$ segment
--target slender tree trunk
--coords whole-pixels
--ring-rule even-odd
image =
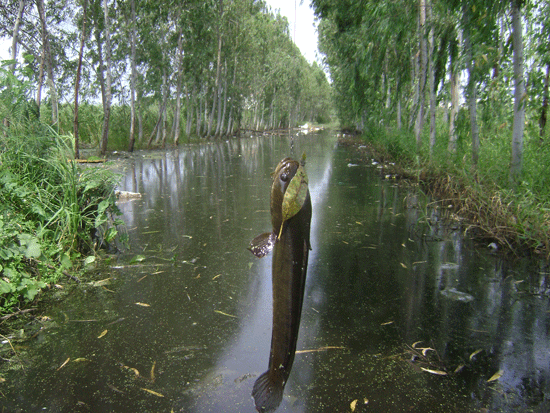
[[[433,49],[434,51],[434,34],[433,25],[431,24],[430,25],[428,40],[428,65],[429,87],[430,118],[429,150],[431,156],[432,155],[436,142],[436,106],[435,83],[434,57]],[[427,13],[430,23],[432,23],[433,22],[431,8],[428,0],[426,0],[428,9]]]
[[[216,107],[218,99],[220,74],[221,70],[221,60],[222,38],[221,26],[222,22],[223,8],[223,0],[219,0],[219,13],[218,36],[217,61],[215,82],[213,90],[212,110],[209,119],[208,123],[207,136],[210,137],[211,135],[215,113],[216,113]]]
[[[419,103],[415,126],[415,134],[417,147],[417,151],[420,151],[422,143],[421,138],[424,123],[425,101],[425,89],[427,74],[427,48],[425,36],[426,20],[426,7],[425,0],[419,0],[419,38],[420,60],[419,87]]]
[[[541,114],[539,120],[539,129],[540,143],[543,144],[545,137],[545,131],[547,120],[547,115],[549,103],[549,91],[550,69],[550,64],[548,64],[546,68],[546,74],[544,84],[543,96],[543,100],[541,110]]]
[[[83,16],[79,57],[76,76],[75,85],[74,106],[75,104],[74,113],[73,131],[75,143],[74,144],[75,158],[78,159],[80,158],[79,147],[79,121],[78,116],[79,112],[78,103],[80,84],[83,54],[86,37],[87,4],[88,4],[87,0],[84,0],[83,9]]]
[[[520,177],[522,168],[523,148],[523,138],[525,119],[525,101],[526,97],[524,79],[524,67],[523,44],[521,14],[521,0],[512,0],[512,31],[513,53],[514,83],[515,90],[514,93],[514,113],[513,124],[512,147],[512,156],[510,170],[510,179],[512,183],[517,183]]]
[[[176,105],[174,117],[174,144],[177,146],[179,143],[180,128],[181,108],[181,100],[183,77],[183,66],[182,62],[183,58],[183,40],[182,31],[180,27],[178,34],[177,68],[178,72],[177,76],[176,99]]]
[[[53,68],[50,45],[49,42],[49,35],[47,30],[46,19],[43,0],[36,0],[36,4],[40,19],[41,24],[42,42],[44,60],[46,67],[47,80],[52,106],[52,124],[58,124],[58,98],[53,75]]]
[[[459,87],[458,45],[461,41],[461,36],[459,31],[457,38],[455,36],[449,45],[449,63],[450,85],[451,105],[449,119],[449,134],[448,151],[451,153],[456,153],[458,137],[457,128],[457,124],[459,109]]]
[[[13,75],[15,73],[17,54],[19,40],[18,40],[20,25],[24,11],[25,5],[25,0],[19,0],[19,4],[18,13],[16,19],[14,23],[12,41],[11,59],[14,61],[10,66],[10,71]]]
[[[137,76],[136,61],[136,25],[137,23],[135,5],[135,0],[131,0],[130,4],[131,6],[131,26],[130,41],[131,51],[130,62],[131,66],[130,83],[130,127],[128,151],[133,153],[135,142],[136,109],[136,80]]]
[[[463,8],[465,22],[463,35],[464,37],[464,46],[466,57],[466,63],[468,75],[467,94],[467,98],[469,109],[472,140],[472,163],[474,168],[477,168],[479,153],[479,132],[477,120],[477,94],[475,81],[474,77],[473,56],[472,46],[470,36],[470,20],[468,8],[468,5],[464,5],[464,10]]]
[[[106,63],[105,74],[105,91],[104,112],[104,116],[100,149],[101,156],[106,154],[108,141],[109,127],[112,93],[111,63],[111,50],[110,27],[108,0],[103,0],[105,32],[105,59]]]

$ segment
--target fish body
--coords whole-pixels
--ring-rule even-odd
[[[310,245],[310,225],[312,212],[310,195],[307,186],[307,177],[300,163],[289,158],[285,158],[278,165],[273,175],[273,182],[271,192],[271,206],[272,232],[260,235],[253,240],[249,249],[259,258],[273,250],[272,271],[273,297],[273,318],[271,346],[268,370],[256,380],[252,393],[258,412],[270,412],[276,410],[282,400],[284,387],[291,371],[295,354],[301,314]]]

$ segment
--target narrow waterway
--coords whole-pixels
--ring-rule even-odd
[[[538,261],[518,261],[512,265],[484,246],[476,246],[462,236],[464,227],[444,224],[436,210],[423,208],[415,188],[383,177],[376,165],[361,164],[349,149],[338,146],[332,133],[321,133],[290,138],[277,136],[219,142],[163,152],[143,152],[125,160],[120,189],[143,194],[141,198],[120,203],[130,239],[130,249],[94,271],[96,282],[74,288],[62,300],[53,300],[47,314],[14,339],[19,357],[1,363],[0,412],[254,412],[250,395],[255,378],[267,369],[271,336],[271,258],[256,259],[246,248],[253,237],[271,229],[269,210],[270,174],[282,157],[307,155],[307,170],[313,207],[310,256],[298,351],[279,412],[541,412],[550,410],[550,318],[548,267]]]

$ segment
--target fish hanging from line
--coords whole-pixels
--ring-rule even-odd
[[[290,374],[295,354],[301,314],[310,245],[310,228],[312,212],[311,201],[308,186],[308,179],[304,169],[305,154],[301,162],[288,158],[283,159],[277,166],[272,176],[273,180],[271,191],[270,207],[272,226],[272,231],[259,235],[250,244],[249,250],[256,256],[260,258],[274,250],[272,265],[273,307],[272,336],[268,370],[259,377],[254,384],[252,394],[258,412],[274,412],[281,403],[285,385]]]

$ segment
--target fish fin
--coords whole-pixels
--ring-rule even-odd
[[[263,413],[274,412],[279,406],[283,398],[284,384],[283,379],[274,375],[269,376],[270,371],[268,370],[259,377],[255,382],[253,388],[252,393],[257,411]]]
[[[248,250],[252,252],[256,257],[261,258],[268,254],[272,250],[277,239],[277,236],[272,232],[266,232],[254,238],[250,243]]]

